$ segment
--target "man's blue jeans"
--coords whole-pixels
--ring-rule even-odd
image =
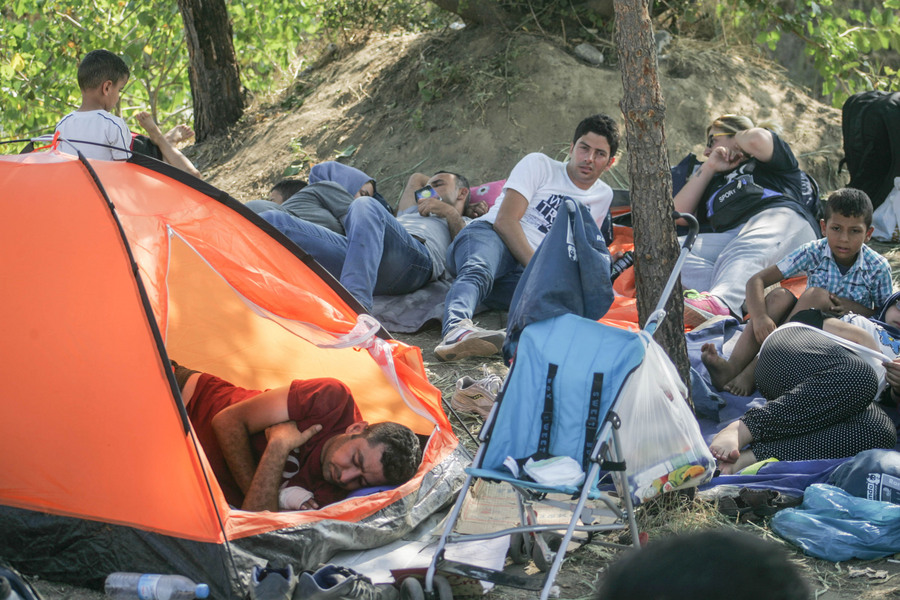
[[[442,331],[442,335],[446,335],[460,320],[472,318],[479,304],[484,301],[494,308],[509,308],[513,293],[523,271],[523,267],[514,257],[490,223],[483,221],[475,221],[466,226],[456,237],[448,249],[447,268],[455,278],[446,297]]]
[[[417,290],[430,281],[432,276],[432,261],[425,245],[411,236],[393,215],[389,214],[378,201],[368,197],[360,197],[352,203],[343,223],[347,235],[344,237],[318,225],[303,220],[281,211],[265,211],[261,216],[316,259],[323,267],[340,280],[342,284],[368,311],[372,311],[373,295],[399,295]]]

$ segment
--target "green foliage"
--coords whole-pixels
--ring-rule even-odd
[[[0,138],[18,138],[51,132],[59,118],[79,106],[81,101],[76,79],[79,58],[92,49],[105,48],[124,57],[132,72],[118,111],[129,123],[136,110],[149,110],[164,129],[192,120],[192,103],[188,74],[188,57],[182,20],[176,0],[9,0],[0,11]],[[295,78],[298,70],[305,66],[303,52],[321,38],[347,37],[360,29],[424,28],[438,24],[447,17],[428,3],[414,0],[345,0],[270,2],[259,0],[226,0],[232,23],[232,32],[243,85],[252,93],[263,94],[278,89]],[[12,151],[0,146],[0,152]]]
[[[613,18],[600,15],[594,9],[597,3],[573,1],[545,0],[498,0],[498,4],[517,22],[510,22],[513,28],[531,32],[546,33],[568,37],[582,37],[586,31],[594,34],[599,31],[612,33]]]
[[[442,98],[444,94],[454,90],[468,81],[462,64],[452,63],[442,60],[433,62],[424,61],[419,70],[420,78],[417,82],[419,94],[422,100],[426,103]]]
[[[773,50],[786,32],[795,33],[806,45],[806,53],[823,79],[822,96],[830,96],[835,106],[840,106],[848,96],[861,91],[874,89],[891,90],[899,89],[897,54],[900,49],[900,19],[897,15],[900,0],[886,0],[882,3],[874,2],[870,10],[847,9],[831,0],[724,0],[716,4],[715,15],[725,38],[743,43],[755,42]],[[697,3],[690,0],[684,0],[683,4],[696,10]],[[669,0],[674,4],[679,4],[679,0]]]
[[[346,42],[352,40],[356,33],[371,31],[389,32],[395,30],[418,31],[436,28],[449,24],[449,15],[441,11],[430,3],[419,0],[330,0],[324,4],[321,16],[323,31],[327,31],[332,40]]]
[[[233,21],[233,37],[243,84],[254,93],[271,91],[273,84],[292,79],[296,75],[294,68],[302,64],[303,50],[309,41],[317,36],[321,30],[320,3],[309,0],[294,0],[290,2],[266,2],[262,0],[229,0],[228,5],[229,14]]]
[[[823,78],[823,94],[832,96],[835,105],[841,105],[849,95],[869,89],[897,89],[899,82],[893,69],[883,63],[884,51],[900,52],[900,23],[894,11],[900,6],[899,0],[888,0],[880,10],[874,6],[868,13],[858,10],[850,10],[843,17],[830,0],[796,0],[793,7],[770,2],[750,2],[744,0],[738,5],[739,10],[734,16],[736,26],[754,23],[761,31],[756,40],[774,49],[780,37],[780,30],[791,31],[806,42],[806,52]]]
[[[456,59],[439,58],[437,59],[427,58],[430,53],[428,48],[421,53],[416,84],[421,105],[409,108],[408,113],[415,128],[421,130],[425,128],[423,105],[438,102],[446,97],[463,96],[474,114],[468,115],[483,120],[489,103],[498,100],[502,103],[508,102],[510,98],[520,91],[521,84],[515,72],[514,61],[523,52],[528,50],[523,46],[513,44],[512,36],[507,42],[505,51],[488,57],[466,54]],[[435,41],[438,45],[443,42]]]
[[[183,30],[176,4],[159,0],[140,2],[98,0],[88,3],[78,0],[18,0],[2,10],[3,18],[0,22],[0,36],[5,42],[0,48],[0,91],[4,100],[0,109],[0,134],[21,136],[51,131],[58,118],[81,104],[76,77],[78,61],[86,52],[98,48],[105,48],[122,56],[131,69],[132,75],[123,95],[121,109],[128,117],[134,108],[150,109],[156,114],[160,107],[165,107],[167,113],[176,113],[190,106],[190,91],[185,84],[187,55],[182,43]]]

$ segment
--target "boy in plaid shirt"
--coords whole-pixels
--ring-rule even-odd
[[[746,289],[746,304],[750,319],[727,362],[719,356],[713,344],[703,345],[701,357],[716,388],[740,395],[747,395],[753,391],[756,356],[762,343],[775,328],[801,310],[818,309],[830,316],[839,317],[849,313],[872,316],[892,294],[891,268],[885,258],[864,244],[871,239],[873,206],[867,195],[858,189],[842,188],[829,195],[824,218],[820,223],[824,238],[807,243],[775,264],[757,273],[748,281]],[[807,288],[798,300],[788,289],[777,287],[765,296],[764,289],[785,279],[806,273]]]

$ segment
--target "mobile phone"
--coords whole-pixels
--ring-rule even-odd
[[[437,197],[438,195],[435,189],[431,185],[427,185],[419,189],[414,192],[417,203],[424,200]]]

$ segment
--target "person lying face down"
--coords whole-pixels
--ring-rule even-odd
[[[280,181],[273,186],[267,199],[251,200],[245,203],[246,207],[258,214],[274,210],[280,211],[302,220],[318,225],[340,235],[345,235],[344,221],[350,206],[357,197],[372,197],[389,215],[394,213],[385,199],[377,192],[375,179],[359,169],[333,161],[327,161],[313,166],[309,174],[308,183],[290,179]]]
[[[446,252],[452,240],[467,224],[461,215],[469,197],[468,182],[464,176],[442,169],[430,178],[420,174],[413,174],[400,200],[396,217],[389,213],[375,197],[361,196],[352,202],[343,221],[347,235],[337,234],[320,225],[279,210],[265,211],[260,216],[310,255],[339,281],[359,302],[366,311],[373,311],[375,295],[401,295],[411,293],[440,278],[445,269]],[[430,185],[416,197],[415,185]]]
[[[251,511],[290,509],[315,509],[345,498],[350,492],[365,487],[404,484],[414,475],[421,460],[419,440],[409,428],[393,422],[370,424],[363,420],[349,390],[343,383],[331,378],[295,380],[288,386],[262,391],[241,388],[210,374],[190,370],[172,363],[193,428],[229,504]],[[278,499],[283,488],[301,488],[301,501],[288,502],[283,493],[281,506]]]

